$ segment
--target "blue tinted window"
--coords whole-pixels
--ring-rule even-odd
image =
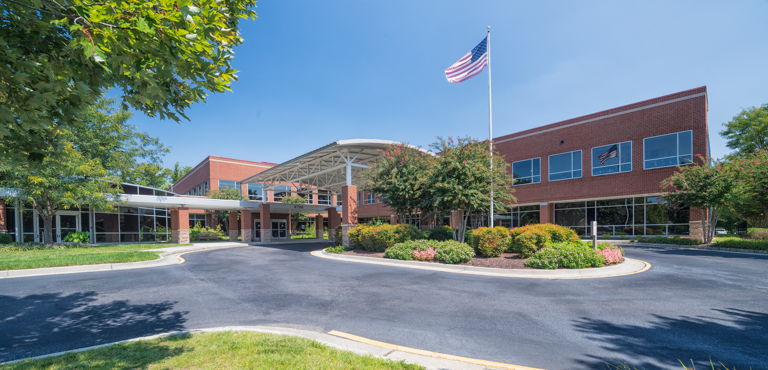
[[[555,181],[581,177],[581,150],[549,156],[549,181]]]
[[[540,159],[538,158],[514,162],[512,165],[512,173],[515,180],[514,185],[518,185],[534,183],[538,183],[541,181],[540,170]]]
[[[592,148],[592,176],[596,176],[616,173],[629,172],[632,170],[632,142],[610,144],[594,148]]]
[[[649,169],[684,165],[693,163],[692,148],[692,131],[681,132],[644,139],[644,165],[645,169]]]

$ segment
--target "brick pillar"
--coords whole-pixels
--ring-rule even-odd
[[[271,221],[270,204],[266,203],[262,203],[260,207],[260,220],[261,230],[260,228],[261,241],[266,243],[271,242]]]
[[[229,241],[238,241],[239,231],[238,211],[230,211],[228,215],[229,221],[228,225],[228,229]]]
[[[398,223],[397,216],[398,215],[390,215],[390,224],[392,225],[396,225]]]
[[[330,207],[326,209],[328,213],[328,218],[329,240],[335,242],[335,230],[341,223],[340,217],[335,207]]]
[[[351,247],[353,246],[348,237],[348,232],[352,227],[356,226],[358,221],[357,205],[357,187],[353,185],[346,185],[342,187],[342,245],[346,247]]]
[[[323,223],[324,218],[322,214],[319,214],[315,216],[316,237],[318,239],[323,239],[324,232]]]
[[[553,204],[548,204],[544,203],[546,204],[540,205],[540,223],[543,224],[549,223],[553,223]]]
[[[171,209],[171,238],[172,243],[181,244],[185,244],[190,242],[189,227],[189,209],[185,207],[181,207],[177,209]]]
[[[690,208],[689,229],[689,237],[692,239],[704,240],[704,227],[705,225],[702,219],[702,214],[700,209],[696,208]]]
[[[6,204],[4,200],[0,198],[0,233],[6,233],[8,232],[7,228],[6,213]]]
[[[253,216],[251,210],[242,210],[241,213],[240,222],[240,226],[242,237],[242,241],[248,243],[253,242]]]

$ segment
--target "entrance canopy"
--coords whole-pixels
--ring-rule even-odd
[[[399,145],[403,143],[394,141],[374,139],[352,139],[335,141],[327,145],[292,159],[245,179],[242,183],[259,183],[264,190],[272,190],[279,186],[287,186],[310,187],[327,190],[337,194],[341,193],[342,186],[347,185],[359,186],[363,184],[361,173],[373,163],[382,158],[379,151],[391,145]],[[423,149],[409,145],[411,147],[426,153],[431,153]]]

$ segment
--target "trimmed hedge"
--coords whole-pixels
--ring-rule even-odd
[[[508,249],[511,252],[520,253],[522,258],[528,258],[538,251],[546,247],[551,243],[557,243],[576,242],[580,241],[579,236],[572,230],[562,226],[551,224],[534,224],[520,227],[510,230],[511,239]]]
[[[667,237],[656,236],[652,237],[637,237],[636,241],[639,243],[665,244],[686,245],[697,245],[702,243],[700,240],[696,239],[680,238],[679,236],[671,238]]]
[[[510,236],[509,229],[502,227],[495,227],[491,228],[487,227],[483,227],[472,231],[471,244],[476,253],[486,257],[499,257],[508,247]]]
[[[715,241],[714,247],[725,248],[741,249],[752,250],[759,250],[768,251],[768,241],[753,241],[747,240],[730,239],[726,240],[720,241]]]
[[[564,242],[554,243],[539,251],[526,261],[526,266],[543,269],[569,268],[574,269],[578,269],[592,267],[601,267],[606,262],[605,255],[599,250],[620,250],[620,248],[614,247],[607,243],[601,243],[597,250],[592,248],[591,243],[577,241],[575,242]]]
[[[538,251],[546,247],[551,244],[551,237],[546,231],[538,229],[533,229],[522,234],[516,237],[513,249],[519,253],[522,258],[528,258],[534,255]]]
[[[423,240],[413,240],[400,243],[388,248],[385,252],[385,257],[394,259],[409,260],[413,260],[413,252],[416,250],[425,251],[432,247],[436,252],[435,259],[443,263],[452,264],[466,262],[475,256],[473,249],[469,245],[451,240],[447,241]]]
[[[369,251],[382,252],[396,244],[408,241],[421,239],[422,234],[415,226],[403,224],[393,225],[383,224],[385,225],[359,225],[349,230],[348,234],[349,240],[358,247]]]
[[[0,233],[0,245],[9,244],[13,242],[13,240],[12,236],[6,233]]]

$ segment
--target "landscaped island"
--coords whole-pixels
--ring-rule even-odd
[[[458,264],[487,267],[514,269],[526,268],[547,269],[567,268],[576,269],[600,267],[623,262],[623,250],[608,243],[599,243],[596,249],[590,243],[582,242],[574,231],[564,227],[550,224],[538,224],[525,226],[511,230],[503,227],[483,228],[467,231],[464,244],[453,240],[453,231],[447,227],[437,229],[427,232],[421,232],[411,225],[359,225],[349,231],[349,239],[360,249],[348,249],[340,246],[326,249],[327,253],[340,253],[373,257],[406,260],[415,260],[449,264]]]

